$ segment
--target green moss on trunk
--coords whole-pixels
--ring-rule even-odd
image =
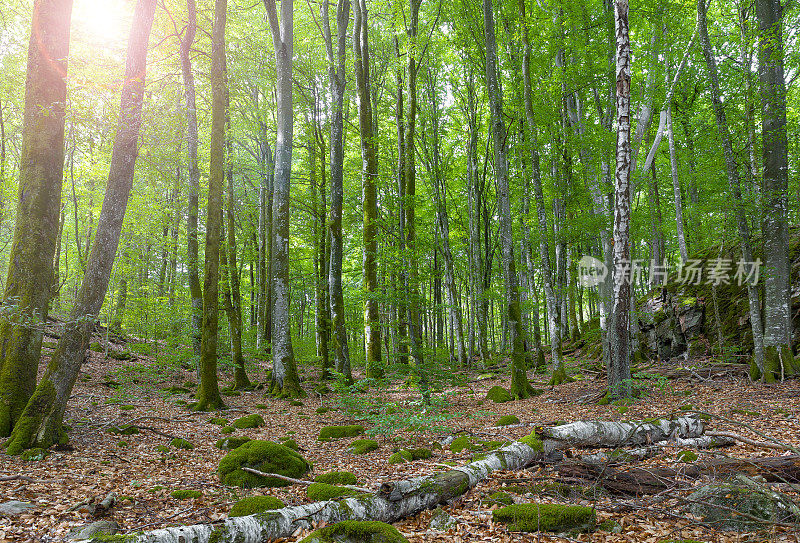
[[[14,428],[9,441],[6,445],[6,452],[11,455],[19,455],[23,450],[38,446],[46,449],[59,441],[60,429],[60,418],[48,418],[53,423],[46,425],[49,427],[41,428],[43,423],[56,396],[55,389],[50,381],[43,381],[31,398]],[[54,427],[58,422],[58,428]]]

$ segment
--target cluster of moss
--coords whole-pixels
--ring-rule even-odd
[[[211,424],[216,425],[223,427],[227,426],[229,422],[228,419],[227,419],[220,417],[214,417],[212,418],[207,421]]]
[[[318,475],[314,479],[315,482],[325,483],[333,485],[357,485],[357,478],[353,473],[346,471],[333,471]]]
[[[247,467],[266,473],[273,473],[294,478],[300,478],[311,470],[311,464],[297,452],[288,447],[269,441],[251,440],[231,451],[220,460],[218,471],[222,482],[227,485],[249,488],[256,487],[272,487],[289,486],[289,482],[273,477],[265,477],[246,472],[240,468]]]
[[[407,539],[392,525],[376,521],[357,521],[347,520],[316,530],[299,543],[333,543],[337,542],[364,543],[408,543]]]
[[[472,450],[473,446],[471,439],[467,436],[459,436],[453,440],[450,444],[449,448],[452,453],[458,453],[466,449]]]
[[[47,449],[39,448],[25,449],[20,455],[20,459],[27,461],[39,461],[45,459],[49,455],[49,451]]]
[[[300,450],[299,444],[293,439],[287,439],[283,441],[280,443],[284,446],[296,451]]]
[[[216,447],[225,450],[232,450],[252,440],[250,438],[243,436],[230,436],[232,437],[222,438],[216,442]]]
[[[339,439],[349,437],[355,437],[363,434],[365,430],[363,426],[359,425],[347,425],[343,426],[329,426],[321,428],[318,440],[321,441],[328,441],[334,439]]]
[[[514,503],[512,496],[505,492],[498,491],[493,493],[488,497],[491,501],[501,505],[513,505]]]
[[[221,428],[220,432],[223,434],[230,434],[234,432],[235,432],[236,429],[232,426],[227,426],[222,428]]]
[[[508,426],[514,424],[518,424],[521,422],[517,416],[512,414],[513,415],[506,415],[502,417],[496,421],[495,426]]]
[[[137,407],[133,405],[122,404],[124,405],[119,405],[119,409],[123,411],[130,411],[135,409]]]
[[[376,450],[380,447],[377,441],[370,439],[358,439],[351,442],[350,449],[353,454],[363,455]]]
[[[185,499],[197,499],[202,497],[202,492],[195,490],[176,490],[171,493],[171,497],[182,500]]]
[[[330,411],[330,408],[328,407],[320,407],[316,409],[316,413],[319,414],[324,414]]]
[[[171,440],[170,445],[175,448],[186,450],[190,450],[194,449],[194,445],[186,439],[180,438],[175,438]]]
[[[239,429],[245,429],[261,427],[265,425],[265,422],[262,416],[258,414],[250,414],[239,418],[233,421],[232,426]]]
[[[491,388],[487,393],[485,398],[494,402],[495,403],[504,403],[512,401],[514,399],[508,390],[498,385]]]
[[[236,517],[247,516],[271,510],[280,509],[286,505],[278,498],[271,496],[253,496],[244,498],[236,502],[231,509],[228,515],[230,517]]]
[[[310,501],[327,501],[342,497],[347,497],[360,495],[361,493],[355,490],[331,484],[318,482],[315,482],[307,487],[307,496]]]
[[[399,464],[417,460],[421,460],[431,458],[432,454],[432,450],[425,448],[416,448],[414,449],[403,449],[392,454],[389,458],[388,463],[391,464]]]
[[[133,425],[125,425],[127,426],[118,427],[114,426],[110,427],[106,432],[119,435],[132,435],[139,434],[140,432],[139,428]]]
[[[590,507],[534,503],[507,506],[493,511],[493,519],[497,522],[508,524],[510,529],[515,531],[532,532],[579,533],[595,530],[596,522],[596,514],[594,509]]]

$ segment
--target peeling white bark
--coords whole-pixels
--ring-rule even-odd
[[[658,420],[651,422],[617,422],[579,421],[564,425],[543,429],[542,435],[547,438],[579,447],[617,447],[628,445],[650,444],[677,438],[695,438],[703,435],[704,425],[702,420],[688,416],[670,420]]]

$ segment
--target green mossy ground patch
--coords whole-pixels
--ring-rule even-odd
[[[284,508],[285,506],[284,502],[277,498],[272,496],[250,496],[242,499],[236,502],[231,509],[228,515],[230,517],[236,517],[247,516],[266,511]]]
[[[341,497],[357,496],[363,494],[358,491],[340,486],[325,483],[315,482],[307,487],[307,495],[310,501],[326,501],[335,499]]]
[[[318,475],[314,479],[315,482],[326,483],[332,485],[357,485],[357,478],[353,473],[346,471],[333,471]]]
[[[513,400],[513,398],[509,391],[502,387],[498,385],[491,388],[487,393],[485,398],[494,402],[495,403],[504,403],[509,402]]]
[[[413,456],[409,450],[404,449],[394,453],[389,457],[388,462],[391,465],[400,464],[412,461],[413,460]]]
[[[210,419],[207,421],[211,424],[216,425],[223,427],[227,426],[229,423],[228,419],[223,418],[219,417],[214,417]]]
[[[233,450],[246,443],[252,439],[244,436],[232,436],[230,437],[222,438],[216,442],[216,447],[220,449],[227,450]]]
[[[219,431],[223,434],[230,434],[234,432],[235,432],[236,429],[232,426],[227,426],[225,427],[224,427]]]
[[[265,422],[262,416],[258,414],[250,414],[239,418],[233,421],[232,426],[239,429],[247,429],[261,427],[265,426]]]
[[[455,453],[459,453],[465,449],[472,449],[473,445],[469,437],[467,436],[459,436],[451,442],[449,447],[451,452]]]
[[[494,426],[508,426],[514,424],[519,424],[520,422],[519,418],[515,415],[506,415],[497,420]]]
[[[25,461],[40,461],[46,458],[50,454],[48,450],[41,448],[34,448],[30,449],[26,449],[20,454],[20,458]]]
[[[299,444],[293,439],[287,439],[283,441],[282,440],[281,444],[286,447],[287,447],[296,451],[300,450]]]
[[[140,432],[139,428],[135,426],[131,425],[128,425],[120,427],[113,426],[107,429],[107,433],[115,434],[120,435],[132,435],[139,434]]]
[[[513,498],[509,493],[499,491],[489,495],[489,500],[498,504],[507,506],[515,504]]]
[[[362,455],[376,450],[380,447],[377,441],[370,439],[358,439],[351,442],[350,449],[353,454]]]
[[[262,487],[276,487],[289,486],[289,482],[272,477],[264,477],[243,471],[241,467],[248,467],[266,473],[273,473],[299,479],[311,470],[311,464],[296,451],[282,445],[270,441],[252,440],[229,452],[220,462],[218,471],[223,484],[245,488]]]
[[[349,437],[355,437],[363,434],[365,430],[363,426],[359,425],[347,425],[343,426],[330,426],[324,427],[320,430],[319,441],[326,441],[334,439],[339,439]]]
[[[509,524],[509,529],[514,531],[533,532],[576,533],[586,532],[594,530],[596,525],[596,514],[594,509],[590,507],[534,503],[506,506],[493,512],[494,521]]]
[[[324,414],[329,412],[330,410],[330,408],[326,407],[320,407],[316,409],[316,413],[319,414]]]
[[[171,493],[171,497],[177,499],[183,500],[184,499],[197,499],[202,497],[202,492],[195,490],[189,490],[183,489],[185,490],[176,490]]]
[[[185,450],[190,450],[194,449],[194,445],[186,439],[180,438],[175,438],[169,443],[172,447]]]
[[[315,531],[301,541],[300,543],[408,543],[407,539],[392,525],[376,521],[356,521],[348,520],[331,525]]]

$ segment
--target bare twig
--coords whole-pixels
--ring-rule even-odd
[[[776,441],[764,442],[766,441],[758,441],[735,433],[722,431],[706,431],[705,434],[714,437],[725,437],[751,445],[758,447],[789,451],[795,451],[793,447],[788,446]]]
[[[241,469],[246,472],[263,477],[272,477],[295,484],[310,485],[314,483],[311,481],[303,480],[272,473],[266,473],[247,467],[242,467]],[[374,494],[375,491],[361,487],[350,485],[336,485],[345,488],[362,492]]]

